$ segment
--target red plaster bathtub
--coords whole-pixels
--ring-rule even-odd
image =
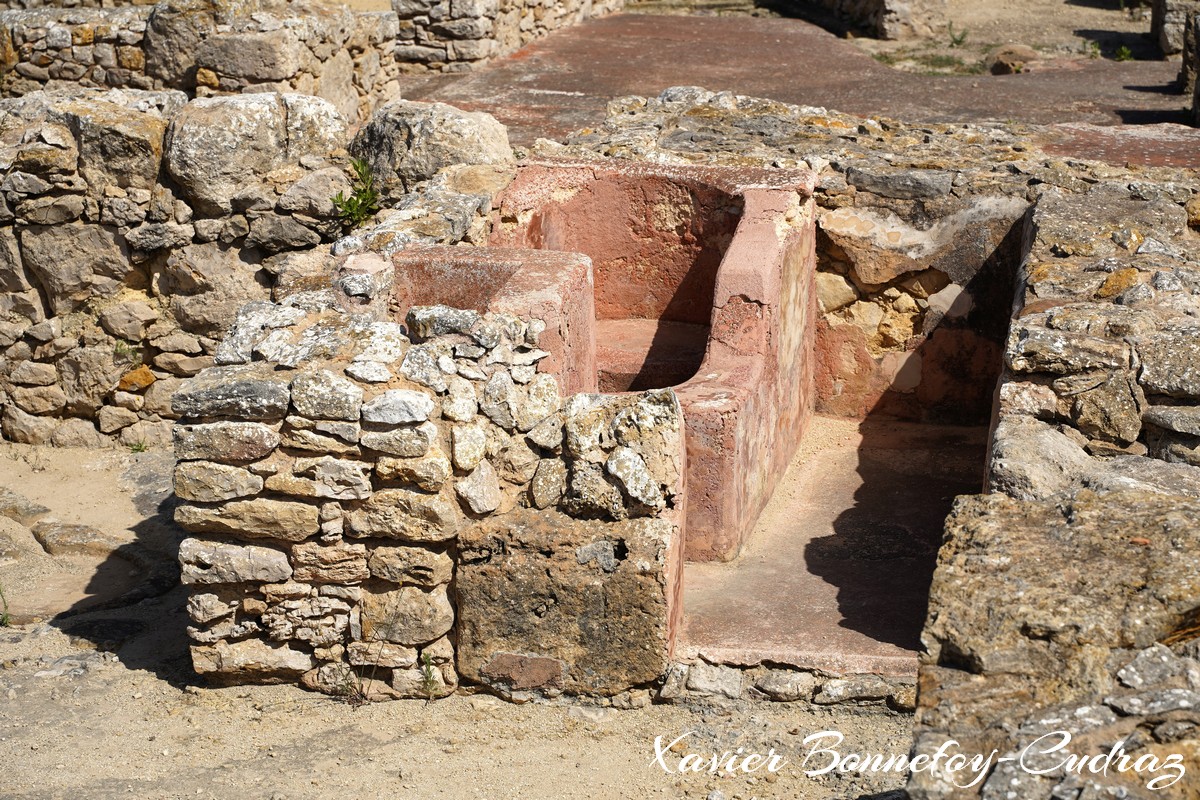
[[[613,161],[598,164],[546,162],[521,165],[513,183],[495,200],[491,246],[582,253],[590,257],[594,279],[595,359],[600,391],[625,391],[672,386],[685,412],[687,446],[685,556],[693,561],[730,560],[737,555],[795,451],[813,409],[813,349],[817,316],[814,281],[813,177],[809,172],[652,165]],[[592,299],[573,294],[570,304],[592,305]]]

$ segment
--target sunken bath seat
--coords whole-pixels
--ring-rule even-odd
[[[815,335],[813,180],[811,172],[651,165],[625,162],[583,163],[532,162],[519,166],[514,181],[495,199],[489,247],[408,248],[395,256],[397,289],[409,301],[506,312],[543,319],[548,325],[540,346],[552,354],[539,367],[559,375],[564,393],[583,391],[620,392],[673,387],[683,408],[687,444],[685,557],[696,562],[735,558],[795,451],[813,409],[813,346]]]

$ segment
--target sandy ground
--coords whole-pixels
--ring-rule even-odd
[[[1117,59],[1158,59],[1158,52],[1148,36],[1150,20],[1148,7],[1134,7],[1134,0],[1129,0],[1125,9],[1120,8],[1117,0],[965,0],[949,0],[948,25],[925,40],[885,42],[859,38],[854,42],[881,62],[906,71],[935,74],[984,72],[988,55],[1004,45],[1022,45],[1035,49],[1041,58],[1024,66],[1026,72],[1070,68],[1073,62],[1094,58]]]
[[[0,796],[7,798],[264,798],[644,798],[854,798],[895,788],[903,782],[895,776],[806,776],[801,766],[805,735],[834,728],[846,736],[844,751],[906,753],[911,718],[878,709],[809,709],[765,702],[689,707],[662,705],[627,711],[564,704],[515,706],[484,695],[452,697],[438,702],[400,701],[357,708],[289,686],[207,688],[191,673],[186,640],[185,591],[179,587],[133,603],[0,629]],[[0,483],[49,508],[46,518],[89,523],[118,542],[117,559],[140,580],[166,562],[178,534],[168,522],[170,458],[162,454],[76,451],[1,445]],[[0,563],[0,575],[14,618],[30,618],[29,602],[45,613],[55,610],[54,586],[66,575],[95,590],[104,560],[24,555]],[[777,751],[790,761],[776,774],[729,777],[668,774],[654,762],[656,736],[668,741],[694,731],[665,763],[671,766],[688,753]],[[57,610],[98,599],[96,591],[57,598]],[[149,555],[131,569],[122,554],[136,546]]]

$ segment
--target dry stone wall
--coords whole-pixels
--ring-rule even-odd
[[[377,105],[399,94],[395,80],[401,68],[393,56],[398,30],[395,16],[385,12],[351,12],[348,8],[314,4],[307,7],[291,5],[286,8],[237,18],[227,29],[220,27],[195,47],[195,96],[248,92],[276,91],[309,94],[329,100],[350,122],[366,120]],[[175,47],[173,41],[160,46]]]
[[[0,12],[0,68],[4,73],[3,93],[8,96],[19,96],[38,89],[76,86],[148,89],[163,87],[146,73],[144,43],[149,7],[111,9],[88,8],[71,10],[45,9]]]
[[[349,136],[345,122],[329,102],[306,95],[265,93],[190,100],[180,92],[77,90],[63,93],[36,93],[0,102],[0,158],[6,166],[0,201],[0,431],[6,439],[25,443],[88,446],[164,447],[170,444],[171,396],[182,380],[214,364],[222,340],[243,305],[324,277],[330,245],[344,233],[330,198],[351,191],[346,166]],[[491,195],[480,187],[503,184],[504,172],[473,176],[468,164],[407,195],[402,208],[384,216],[377,238],[431,244],[459,241],[485,222]],[[428,179],[459,152],[428,142],[422,153],[423,176],[416,168],[407,174]],[[409,124],[420,128],[422,116],[447,120],[452,111],[407,103]],[[345,242],[343,250],[362,245],[360,239]],[[496,146],[508,147],[501,128]]]
[[[365,697],[437,697],[454,690],[460,677],[510,696],[530,693],[612,695],[653,682],[667,669],[677,605],[681,507],[682,419],[678,402],[669,389],[637,395],[560,397],[557,380],[537,367],[548,353],[537,348],[542,321],[435,306],[409,309],[405,326],[380,316],[387,299],[347,314],[336,295],[380,298],[391,289],[390,267],[376,256],[352,257],[330,288],[293,293],[282,303],[247,306],[216,357],[223,364],[195,376],[174,396],[176,469],[177,523],[194,535],[180,547],[184,581],[194,588],[189,607],[194,668],[210,678],[235,682],[294,680],[329,694]],[[363,257],[377,268],[359,271],[353,265]]]
[[[550,31],[620,7],[620,0],[553,2],[530,2],[397,0],[392,11],[365,12],[319,2],[286,2],[282,0],[167,0],[157,3],[14,4],[0,14],[0,92],[13,97],[41,89],[71,86],[185,90],[190,96],[271,91],[306,93],[330,100],[350,122],[367,120],[374,107],[398,96],[397,77],[402,70],[461,70],[515,50]]]
[[[1001,791],[1035,799],[1124,790],[1141,797],[1155,778],[1163,796],[1183,797],[1196,769],[1200,671],[1193,619],[1200,593],[1192,556],[1200,514],[1200,462],[1193,422],[1200,410],[1200,386],[1192,379],[1200,365],[1196,322],[1200,306],[1200,263],[1184,202],[1192,190],[1190,184],[1098,185],[1080,194],[1046,193],[1033,216],[1034,232],[1007,346],[989,467],[992,495],[959,499],[947,523],[924,634],[916,749],[927,754],[951,737],[967,752],[999,750],[999,757],[1020,758],[1041,737],[1063,729],[1073,734],[1072,753],[1107,753],[1118,743],[1122,752],[1155,767],[1099,773],[1066,769],[1061,760],[1040,756],[1038,775],[1019,768],[1019,761],[999,765],[966,795],[941,777],[921,774],[908,787],[914,799],[994,795]]]
[[[457,71],[516,50],[556,29],[576,24],[587,18],[618,10],[624,6],[623,0],[568,0],[561,2],[546,0],[393,0],[393,7],[399,19],[400,31],[396,57],[409,69]]]
[[[374,106],[398,93],[395,81],[400,69],[394,55],[397,31],[396,16],[386,12],[351,12],[347,8],[316,4],[251,3],[235,8],[198,0],[127,8],[45,9],[0,12],[0,56],[5,74],[4,94],[16,97],[31,91],[76,86],[180,89],[192,96],[273,91],[309,94],[327,99],[351,122],[367,118]]]
[[[115,8],[134,5],[152,5],[158,0],[5,0],[0,7],[12,9],[63,8]]]
[[[927,36],[943,30],[946,24],[947,0],[792,0],[781,5],[797,7],[803,12],[813,8],[832,16],[837,22],[881,39],[901,39],[916,36]]]

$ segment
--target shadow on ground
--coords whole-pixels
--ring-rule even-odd
[[[195,683],[188,647],[186,603],[188,592],[179,584],[178,545],[184,535],[172,519],[177,500],[170,487],[174,460],[170,453],[156,453],[140,459],[121,476],[119,489],[130,492],[143,520],[132,527],[136,541],[116,548],[99,566],[86,587],[90,595],[109,596],[111,575],[127,574],[133,564],[139,578],[134,586],[114,599],[100,602],[85,599],[48,621],[69,636],[87,643],[97,650],[114,653],[128,669],[148,671],[179,689]]]
[[[981,491],[987,429],[976,426],[928,426],[887,419],[868,419],[860,424],[862,443],[858,451],[858,474],[863,482],[854,495],[854,505],[840,514],[833,524],[834,534],[810,540],[804,552],[807,569],[838,588],[837,601],[842,626],[909,651],[917,651],[944,522],[956,496]]]
[[[840,626],[911,651],[919,651],[931,583],[946,519],[957,496],[981,493],[984,484],[988,431],[1016,284],[1016,269],[1022,258],[1025,217],[1016,220],[1001,243],[963,288],[973,303],[966,315],[938,320],[914,353],[919,362],[920,382],[911,393],[886,392],[861,421],[856,473],[860,481],[851,505],[835,518],[831,535],[811,539],[804,550],[808,570],[836,587]]]

